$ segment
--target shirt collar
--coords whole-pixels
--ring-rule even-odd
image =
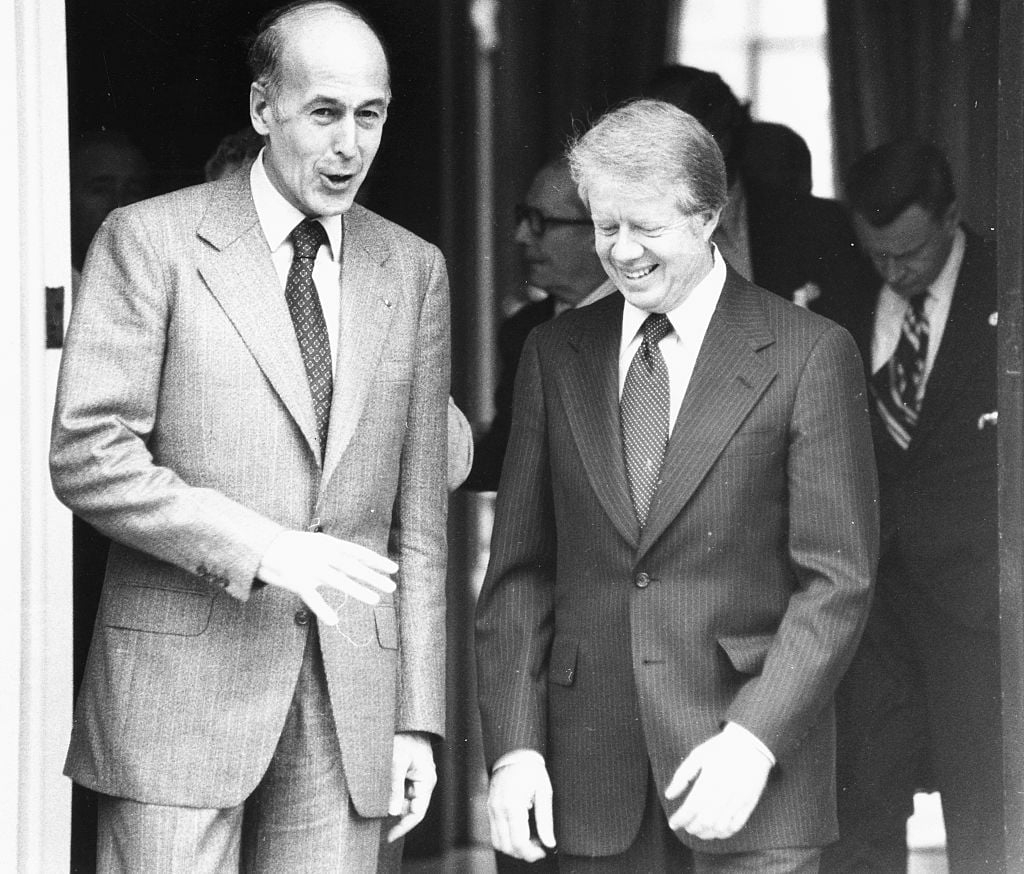
[[[277,251],[288,238],[293,230],[306,216],[293,205],[284,198],[269,179],[263,161],[265,149],[262,149],[250,169],[250,182],[255,209],[265,237],[272,253]],[[341,251],[342,229],[342,215],[316,217],[326,230],[332,260],[337,262]]]
[[[726,277],[726,265],[716,245],[712,243],[713,264],[711,270],[693,289],[680,304],[666,314],[676,334],[681,338],[697,334],[703,336],[723,289]],[[633,339],[650,313],[637,307],[627,300],[624,303],[621,345],[624,350]]]
[[[966,242],[963,230],[958,227],[955,232],[950,252],[942,269],[929,288],[929,295],[939,300],[948,300],[952,298],[964,255]]]

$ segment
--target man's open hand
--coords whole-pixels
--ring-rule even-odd
[[[552,805],[552,787],[543,759],[537,754],[515,761],[495,769],[490,784],[488,807],[492,843],[495,849],[508,855],[531,862],[537,861],[546,855],[545,849],[555,847]],[[531,838],[529,824],[529,810],[533,808],[538,838]]]
[[[299,596],[321,621],[329,625],[338,624],[337,612],[331,608],[318,590],[323,587],[335,590],[372,606],[379,603],[381,594],[395,591],[395,583],[388,575],[397,572],[398,566],[393,561],[360,545],[321,533],[284,531],[271,540],[258,568],[257,577],[266,583],[292,591]]]

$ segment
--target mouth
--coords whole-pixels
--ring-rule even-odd
[[[634,281],[638,281],[643,279],[650,275],[657,269],[657,265],[650,265],[634,269],[626,271],[620,268],[620,271],[627,280]]]
[[[355,177],[356,174],[324,173],[320,174],[326,188],[335,191],[342,191],[346,189]]]

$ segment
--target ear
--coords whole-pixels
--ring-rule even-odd
[[[714,210],[708,210],[702,213],[697,216],[698,220],[702,222],[701,232],[704,242],[709,242],[711,237],[718,225],[722,212],[722,208]]]
[[[269,133],[268,116],[274,112],[264,86],[253,81],[250,88],[250,117],[252,125],[258,134],[265,136]]]

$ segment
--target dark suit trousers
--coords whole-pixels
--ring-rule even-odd
[[[925,598],[896,585],[898,568],[890,559],[883,559],[874,603],[862,643],[837,693],[837,801],[841,839],[825,852],[822,872],[906,872],[907,856],[905,829],[915,790],[939,790],[945,819],[950,874],[1002,873],[1002,800],[999,642],[995,631],[970,629],[947,617]]]
[[[125,799],[101,797],[99,812],[98,871],[102,874],[214,874],[237,871],[247,874],[277,874],[288,871],[322,874],[376,871],[382,820],[358,818],[350,802],[327,689],[315,621],[310,626],[295,692],[279,742],[267,771],[254,793],[242,804],[228,809],[195,809],[138,803]]]

